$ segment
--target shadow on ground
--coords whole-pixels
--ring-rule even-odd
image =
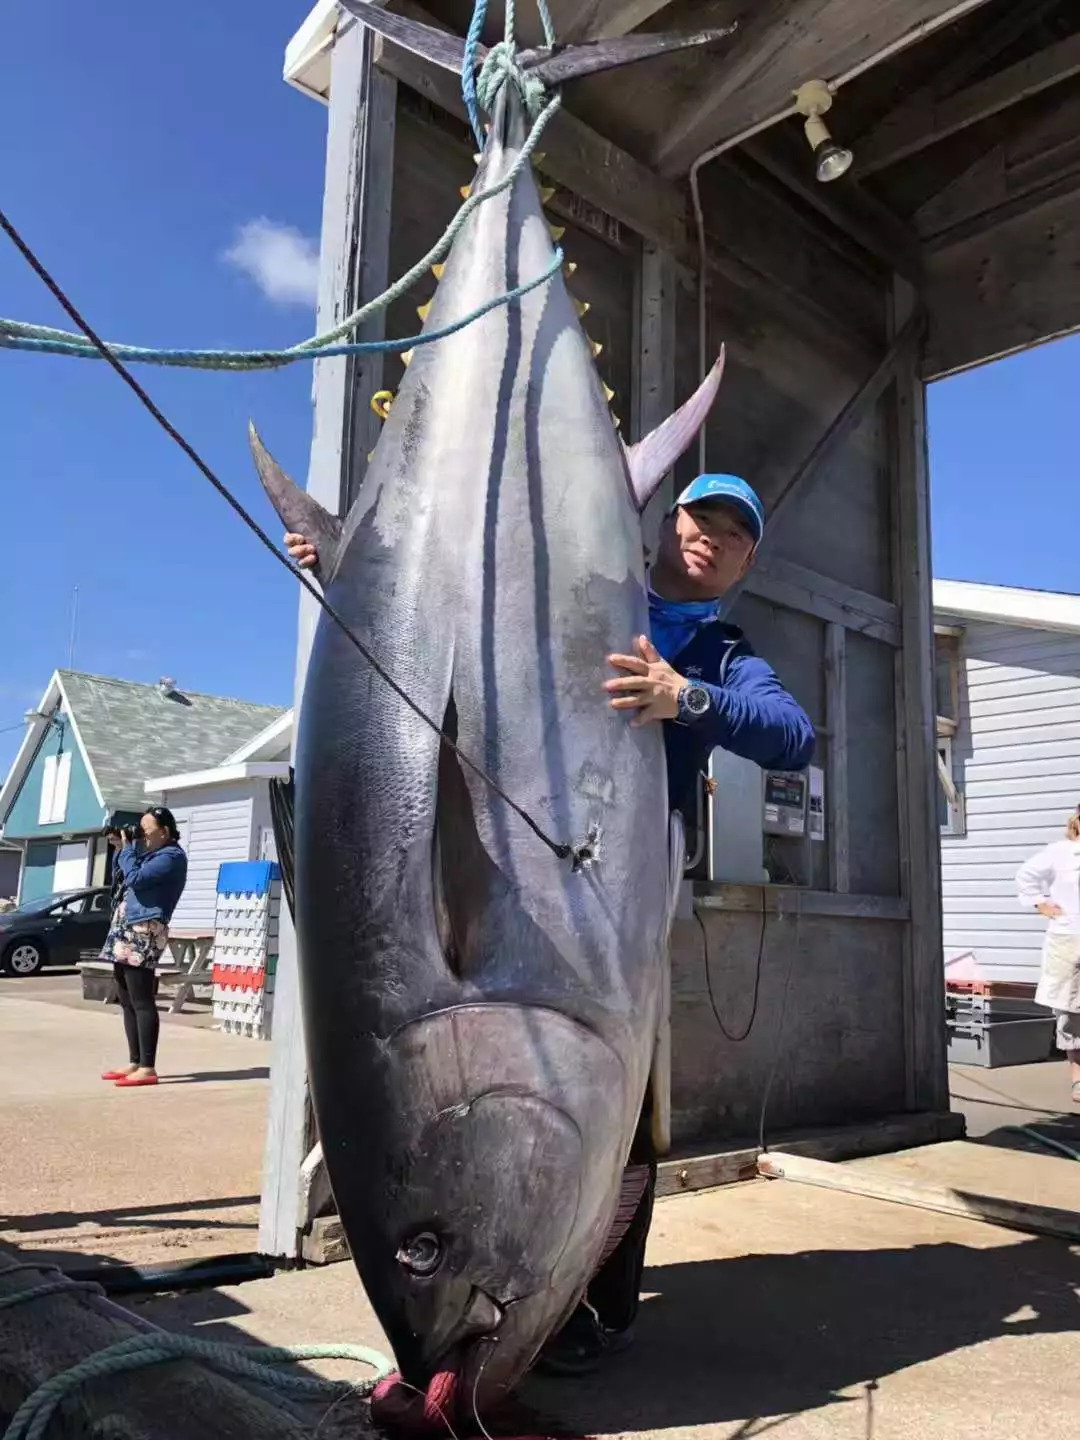
[[[196,1212],[201,1216],[207,1212],[259,1205],[259,1194],[245,1196],[202,1199],[170,1204],[124,1206],[94,1211],[77,1212],[69,1211],[20,1215],[0,1213],[0,1230],[18,1232],[25,1235],[59,1230],[90,1223],[111,1227],[142,1226],[152,1220],[161,1229],[182,1228],[190,1223],[202,1227],[213,1222],[199,1218],[190,1222],[181,1217],[186,1213]]]
[[[161,1076],[160,1085],[165,1086],[234,1081],[268,1080],[270,1072],[268,1065],[246,1069],[227,1071],[222,1070],[179,1075],[169,1074]]]
[[[873,1391],[866,1388],[890,1374],[997,1337],[1080,1331],[1080,1254],[1053,1240],[1033,1240],[987,1250],[948,1243],[878,1251],[812,1251],[790,1255],[757,1255],[647,1269],[643,1288],[656,1294],[643,1303],[633,1349],[610,1360],[602,1382],[529,1379],[523,1397],[588,1433],[612,1433],[706,1425],[855,1404],[872,1411]]]

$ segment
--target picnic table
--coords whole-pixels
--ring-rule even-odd
[[[169,933],[168,948],[176,967],[175,973],[170,965],[163,975],[178,974],[176,993],[169,1008],[169,1013],[180,1013],[186,1000],[191,997],[197,985],[204,985],[212,981],[212,956],[215,934],[196,931],[179,930]]]
[[[158,966],[157,980],[176,984],[176,991],[168,1008],[170,1013],[180,1013],[197,988],[212,985],[212,961],[214,934],[197,930],[178,930],[170,933],[166,952]],[[85,953],[79,965],[83,978],[83,997],[115,1004],[116,998],[111,964],[100,961],[96,951]]]

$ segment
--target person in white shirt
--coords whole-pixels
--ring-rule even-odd
[[[1018,871],[1017,882],[1020,901],[1025,908],[1033,908],[1049,920],[1043,947],[1041,976],[1035,1000],[1056,1012],[1058,1020],[1058,1044],[1070,1060],[1073,1104],[1080,1107],[1080,809],[1076,813],[1069,820],[1065,839],[1053,842],[1028,860]]]

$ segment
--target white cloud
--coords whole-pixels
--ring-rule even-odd
[[[317,244],[295,228],[260,217],[241,226],[233,245],[225,252],[224,259],[254,280],[267,298],[278,304],[300,304],[313,308],[317,297],[319,261]]]

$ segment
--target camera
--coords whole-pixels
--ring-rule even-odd
[[[125,845],[134,845],[141,837],[140,828],[132,824],[125,825],[112,826],[106,831],[107,836],[118,836]]]

